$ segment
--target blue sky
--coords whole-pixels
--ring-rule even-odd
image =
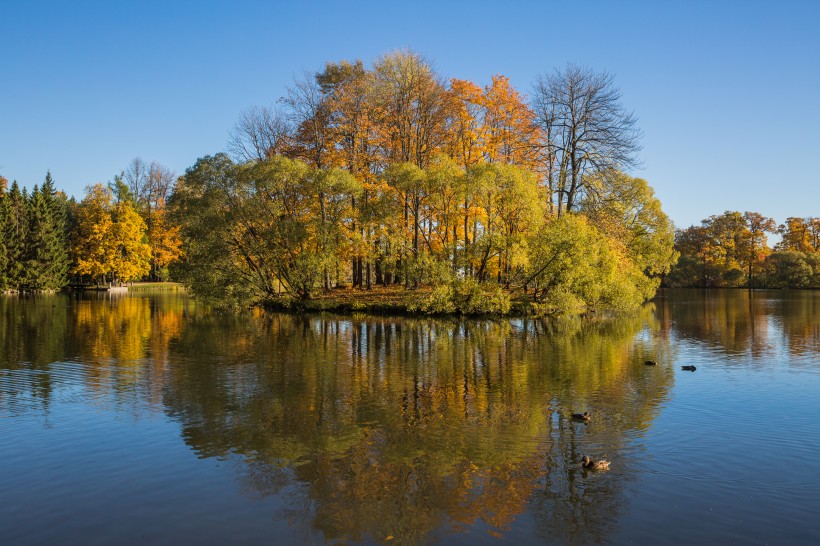
[[[321,69],[326,61],[360,58],[367,62],[387,51],[408,46],[427,56],[444,76],[470,79],[484,85],[494,73],[506,74],[520,91],[527,93],[536,77],[570,62],[610,72],[623,93],[623,103],[636,113],[643,133],[642,168],[632,172],[650,181],[675,224],[684,227],[728,209],[760,211],[781,222],[788,216],[820,216],[820,172],[813,162],[820,152],[820,2],[800,1],[642,2],[635,1],[493,2],[239,2],[47,2],[2,0],[0,12],[0,174],[30,187],[41,182],[50,168],[58,187],[81,198],[84,186],[109,180],[136,156],[161,162],[180,174],[199,157],[224,150],[232,126],[242,108],[274,103],[296,74]]]

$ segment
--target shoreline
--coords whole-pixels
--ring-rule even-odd
[[[308,300],[299,301],[283,295],[281,299],[270,299],[260,303],[258,307],[266,311],[298,314],[303,313],[329,313],[343,315],[364,314],[378,316],[395,316],[420,318],[463,317],[491,319],[498,318],[531,318],[560,316],[562,313],[533,313],[531,298],[524,294],[508,292],[511,306],[508,312],[464,312],[458,309],[448,312],[427,311],[418,307],[419,301],[432,294],[433,290],[430,286],[416,289],[406,289],[400,286],[383,287],[379,286],[369,290],[357,288],[339,288],[319,292]],[[574,315],[597,315],[594,311],[588,310]]]

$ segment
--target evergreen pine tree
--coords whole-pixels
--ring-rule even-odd
[[[24,280],[20,283],[31,289],[37,290],[42,282],[42,276],[45,266],[41,261],[43,243],[44,239],[43,232],[47,227],[47,220],[45,216],[44,206],[38,186],[35,185],[26,203],[26,216],[28,225],[26,232],[25,253],[23,257],[24,266],[23,270]]]
[[[21,191],[16,179],[12,184],[6,198],[6,208],[4,234],[7,261],[6,266],[6,280],[8,288],[20,290],[26,281],[25,266],[28,221],[27,220],[27,194],[26,190]]]
[[[0,175],[0,292],[7,290],[7,280],[6,275],[8,258],[7,260],[6,237],[5,229],[7,212],[7,180]]]
[[[41,190],[35,187],[29,202],[29,240],[27,261],[28,283],[33,290],[58,290],[67,284],[67,274],[69,267],[69,261],[66,226],[66,200],[56,193],[50,172],[48,172]]]

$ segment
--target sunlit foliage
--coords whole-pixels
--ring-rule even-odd
[[[150,266],[150,247],[144,240],[146,225],[129,200],[121,200],[115,203],[110,189],[98,184],[88,188],[86,196],[78,207],[77,224],[73,246],[73,252],[75,259],[74,273],[86,276],[97,282],[108,280],[113,283],[124,282],[140,278],[148,273]]]
[[[666,281],[669,286],[727,287],[820,288],[820,218],[808,218],[788,217],[783,225],[777,226],[774,220],[756,212],[741,212],[727,211],[723,215],[708,217],[700,225],[677,231],[675,246],[682,256]],[[778,234],[782,237],[773,249],[768,245],[767,234]]]
[[[637,134],[630,128],[634,120],[624,112],[609,77],[573,70],[580,80],[553,79],[553,96],[540,95],[539,107],[560,99],[560,86],[589,81],[598,86],[589,96],[583,122],[619,141],[595,144],[579,133],[558,168],[574,193],[547,180],[544,151],[559,146],[556,123],[547,126],[524,96],[502,75],[494,75],[484,87],[470,81],[440,78],[427,59],[409,49],[383,54],[368,67],[360,60],[327,63],[323,70],[298,77],[282,99],[283,109],[253,108],[243,113],[230,141],[238,163],[224,156],[206,157],[186,172],[172,199],[174,223],[181,226],[185,258],[176,271],[197,295],[232,305],[260,304],[285,298],[306,302],[320,290],[398,285],[408,289],[408,307],[429,312],[505,313],[516,299],[530,302],[529,311],[556,312],[594,308],[631,309],[650,297],[675,258],[672,227],[647,183],[618,171],[618,167],[631,165]],[[559,239],[573,242],[565,252]],[[559,252],[562,258],[549,261],[550,253]],[[560,165],[580,152],[572,165]]]

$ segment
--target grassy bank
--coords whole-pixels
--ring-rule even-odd
[[[300,311],[329,311],[341,313],[361,312],[375,314],[411,314],[410,308],[414,299],[425,293],[430,293],[428,288],[410,291],[400,287],[392,286],[390,287],[375,287],[370,290],[355,289],[349,288],[321,291],[309,300],[301,301],[285,298],[267,301],[264,307],[271,310]]]
[[[129,285],[128,286],[129,291],[162,292],[179,292],[185,290],[183,284],[172,282],[136,282]]]
[[[378,287],[369,290],[348,288],[320,291],[308,300],[300,301],[288,298],[276,299],[265,302],[264,308],[277,311],[330,312],[343,314],[358,313],[385,315],[411,315],[420,316],[443,315],[506,316],[519,316],[532,315],[530,301],[523,293],[509,293],[511,304],[507,312],[471,312],[465,313],[460,310],[449,311],[439,311],[420,308],[419,303],[430,299],[434,291],[429,286],[416,289],[406,289],[402,286]]]

